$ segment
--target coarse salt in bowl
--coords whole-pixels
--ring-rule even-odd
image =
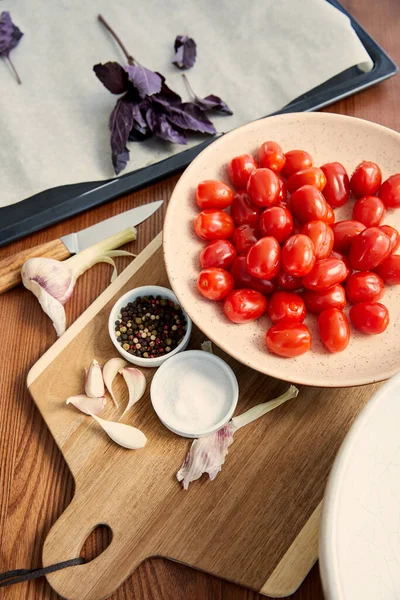
[[[138,297],[149,296],[160,296],[181,306],[177,299],[175,295],[170,289],[161,286],[150,285],[139,287],[129,291],[120,298],[114,305],[110,312],[108,324],[109,334],[112,342],[119,353],[129,362],[141,367],[158,367],[165,361],[183,350],[185,350],[189,342],[192,329],[192,322],[182,307],[182,311],[186,321],[186,332],[181,342],[175,349],[161,357],[151,358],[138,357],[131,354],[123,348],[118,341],[115,334],[115,323],[122,308],[126,306],[129,302],[134,302]]]
[[[217,356],[208,352],[196,350],[190,350],[176,355],[160,367],[153,377],[150,393],[153,406],[162,423],[173,432],[184,437],[195,438],[207,436],[224,426],[232,417],[238,401],[238,383],[234,373],[227,363]]]

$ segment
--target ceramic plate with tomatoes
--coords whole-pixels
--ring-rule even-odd
[[[181,304],[200,329],[223,350],[244,364],[263,373],[296,383],[327,387],[360,385],[386,379],[400,369],[400,337],[397,327],[400,310],[400,170],[400,134],[371,122],[340,115],[317,113],[300,113],[275,116],[244,126],[221,137],[202,152],[184,172],[171,197],[164,226],[164,256],[170,283]]]

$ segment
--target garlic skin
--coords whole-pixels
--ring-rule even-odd
[[[113,393],[112,388],[112,384],[116,376],[128,363],[122,358],[117,357],[115,358],[109,359],[103,368],[103,377],[105,385],[116,407],[118,408],[118,403]]]
[[[146,380],[143,372],[138,369],[130,367],[126,367],[118,371],[124,378],[128,388],[129,394],[129,398],[128,403],[124,411],[122,416],[124,416],[129,409],[138,401],[140,400],[144,393],[146,388]]]
[[[100,414],[103,410],[106,404],[106,400],[104,396],[99,398],[92,398],[82,394],[80,395],[72,396],[66,400],[66,404],[71,404],[79,410],[84,413],[88,415],[94,414],[95,415]]]
[[[85,386],[85,392],[88,397],[95,398],[99,398],[104,396],[105,392],[103,377],[101,368],[97,360],[93,359],[86,373]]]
[[[139,449],[144,447],[147,442],[147,438],[143,432],[136,428],[125,424],[105,420],[98,417],[93,413],[91,415],[114,442],[123,447],[129,449]]]

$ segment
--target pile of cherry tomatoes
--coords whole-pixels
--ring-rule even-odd
[[[284,357],[293,357],[307,352],[311,346],[311,333],[303,322],[307,312],[316,314],[320,338],[328,351],[338,353],[347,347],[350,337],[350,325],[343,310],[350,301],[349,317],[353,327],[367,334],[382,333],[389,324],[388,309],[378,301],[384,295],[384,285],[400,284],[400,255],[394,254],[400,244],[400,234],[390,225],[381,225],[387,210],[400,206],[400,174],[393,175],[383,182],[380,167],[371,161],[361,161],[350,178],[342,164],[335,162],[316,167],[309,152],[294,149],[285,154],[277,142],[267,141],[260,147],[257,161],[249,153],[234,157],[228,165],[229,178],[234,189],[222,182],[214,180],[203,181],[197,186],[196,201],[200,211],[194,222],[195,233],[207,243],[200,253],[201,270],[197,284],[199,292],[208,299],[222,301],[225,316],[235,323],[244,323],[257,319],[267,313],[273,324],[266,334],[266,343],[269,351]],[[353,194],[354,199],[353,220],[335,221],[334,209],[343,206]]]

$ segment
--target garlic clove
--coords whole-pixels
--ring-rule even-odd
[[[98,398],[104,396],[105,392],[104,383],[101,368],[97,360],[93,359],[86,373],[85,386],[85,392],[87,396],[94,398]]]
[[[118,357],[116,358],[109,359],[103,368],[103,377],[105,385],[116,407],[118,407],[118,404],[113,393],[112,388],[113,381],[118,373],[128,364],[124,359]]]
[[[126,367],[118,371],[124,378],[128,388],[129,396],[127,407],[125,409],[122,416],[138,401],[140,400],[144,393],[146,388],[146,380],[143,372],[138,369],[130,367]]]
[[[147,441],[147,439],[143,432],[138,429],[128,425],[116,422],[107,421],[96,416],[93,412],[91,415],[98,423],[112,440],[119,445],[128,449],[139,449],[144,447]]]
[[[105,406],[106,402],[105,397],[93,398],[82,394],[80,395],[72,396],[66,400],[66,404],[71,404],[73,405],[82,412],[88,415],[96,415],[102,412]]]
[[[42,287],[36,281],[30,280],[28,285],[24,284],[37,298],[43,311],[48,315],[52,322],[58,336],[61,336],[65,332],[66,326],[66,317],[64,307],[57,299],[52,296]]]

